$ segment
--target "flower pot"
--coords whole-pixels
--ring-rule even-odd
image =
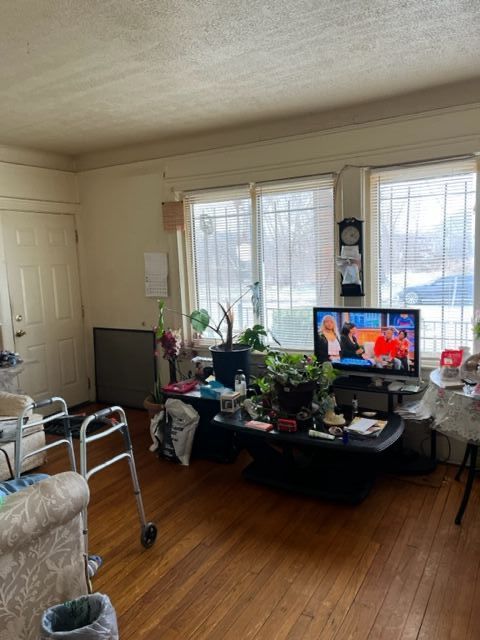
[[[303,407],[310,410],[314,392],[316,387],[316,383],[312,381],[308,381],[295,386],[286,386],[276,383],[276,386],[278,401],[280,408],[290,414],[297,414]]]
[[[216,380],[220,382],[225,386],[234,389],[234,379],[236,371],[240,369],[244,372],[246,379],[247,387],[249,383],[250,357],[251,348],[249,345],[235,344],[232,351],[226,351],[220,346],[213,346],[209,348],[212,356],[214,372]]]
[[[150,420],[152,418],[163,410],[164,406],[162,403],[156,403],[153,399],[151,394],[145,398],[144,403],[144,407],[148,412]]]

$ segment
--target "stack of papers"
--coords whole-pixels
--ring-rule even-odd
[[[349,426],[345,428],[348,433],[362,437],[378,437],[387,424],[387,421],[363,418],[354,418],[354,419]]]

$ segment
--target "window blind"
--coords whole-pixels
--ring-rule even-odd
[[[312,307],[321,304],[332,305],[334,297],[334,240],[333,175],[292,180],[271,182],[233,188],[203,191],[187,194],[185,198],[187,225],[187,240],[192,288],[192,308],[206,308],[217,323],[222,314],[217,302],[224,304],[233,303],[253,282],[260,281],[260,317],[255,317],[250,297],[246,295],[235,307],[235,333],[257,322],[262,323],[283,347],[313,350]],[[204,338],[215,338],[215,333],[206,331]]]
[[[334,299],[334,224],[333,201],[333,175],[304,179],[257,184],[255,192],[256,204],[256,223],[259,252],[259,262],[261,270],[263,322],[284,348],[313,348],[312,307],[323,304],[332,304]]]
[[[233,188],[204,191],[188,194],[185,198],[187,225],[188,248],[192,272],[193,298],[193,308],[204,308],[210,313],[213,323],[218,323],[222,315],[218,302],[224,305],[232,304],[254,281],[252,269],[252,208],[249,187],[245,185]],[[253,311],[249,296],[245,296],[235,307],[234,327],[237,332],[253,324]],[[208,330],[202,335],[206,338],[217,338],[213,331]]]
[[[417,307],[421,309],[421,352],[425,355],[437,356],[443,349],[472,344],[471,322],[473,314],[476,163],[474,159],[460,160],[371,171],[371,187],[372,258],[377,279],[374,283],[378,305],[384,307]]]

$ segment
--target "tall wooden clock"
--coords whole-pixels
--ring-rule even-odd
[[[341,296],[349,296],[353,297],[365,295],[363,289],[363,221],[355,218],[346,218],[338,223],[339,227],[339,239],[340,255],[341,257],[354,253],[357,248],[360,258],[356,263],[358,267],[360,283],[343,283],[343,276],[341,287]]]

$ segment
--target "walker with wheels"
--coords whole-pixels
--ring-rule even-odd
[[[144,509],[134,458],[131,440],[126,417],[124,410],[119,406],[109,407],[86,417],[80,428],[80,472],[87,482],[91,476],[121,460],[127,459],[132,479],[135,497],[141,525],[141,544],[147,549],[154,544],[157,534],[157,527],[151,522],[147,522]],[[87,448],[88,444],[109,436],[118,431],[122,434],[124,445],[124,451],[89,469],[88,467]],[[104,420],[109,422],[111,426],[99,432],[88,436],[88,428],[91,423],[99,420]],[[88,550],[88,528],[87,511],[85,508],[83,521],[84,525],[85,545]]]
[[[80,428],[80,473],[87,482],[91,476],[115,463],[124,459],[128,461],[138,511],[141,525],[141,543],[146,549],[154,544],[157,534],[157,528],[151,521],[147,523],[134,459],[133,450],[126,417],[124,410],[119,406],[113,406],[87,416],[83,421]],[[76,472],[76,465],[71,430],[71,419],[75,417],[78,421],[78,416],[69,415],[65,399],[58,397],[52,398],[28,404],[17,420],[15,455],[15,478],[20,477],[22,463],[26,458],[60,445],[66,445],[68,452],[71,469]],[[47,424],[53,421],[63,421],[63,437],[26,454],[23,453],[22,438],[25,429],[33,425]],[[88,467],[87,448],[88,444],[109,436],[119,431],[123,437],[124,451],[90,469]],[[60,409],[48,416],[28,421],[27,417],[30,411],[51,405],[60,405]],[[93,434],[88,435],[88,428],[95,421],[105,422],[106,428]],[[85,550],[88,555],[88,529],[87,508],[83,513],[85,543]]]

